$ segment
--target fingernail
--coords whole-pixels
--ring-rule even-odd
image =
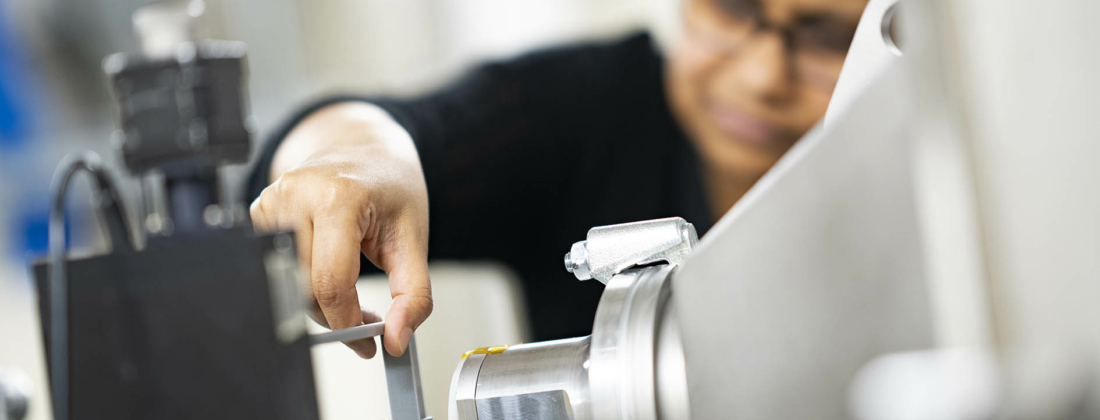
[[[413,335],[413,329],[406,327],[402,332],[400,336],[401,345],[402,351],[407,351],[410,342]]]

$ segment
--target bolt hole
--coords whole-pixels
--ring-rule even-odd
[[[883,17],[881,28],[881,34],[884,42],[889,49],[895,54],[899,56],[904,55],[901,46],[901,40],[899,37],[900,32],[897,21],[897,14],[900,3],[895,3],[887,9]]]

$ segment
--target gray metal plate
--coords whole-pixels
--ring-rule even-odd
[[[805,137],[707,235],[675,275],[672,295],[684,341],[692,416],[698,418],[772,419],[777,418],[847,418],[847,386],[858,368],[872,357],[890,351],[929,347],[932,339],[910,175],[905,111],[897,97],[899,78],[889,76],[872,84],[867,94],[853,102],[849,110],[826,129],[817,128]]]

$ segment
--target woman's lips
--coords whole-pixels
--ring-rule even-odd
[[[752,116],[735,108],[727,106],[712,104],[710,108],[713,119],[720,130],[734,139],[760,147],[773,148],[777,147],[781,141],[781,130],[774,126],[758,118]]]

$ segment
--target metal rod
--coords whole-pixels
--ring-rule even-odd
[[[315,345],[334,342],[349,342],[373,337],[382,335],[384,328],[384,322],[377,322],[343,329],[334,330],[325,333],[310,335],[310,341],[311,345]]]

